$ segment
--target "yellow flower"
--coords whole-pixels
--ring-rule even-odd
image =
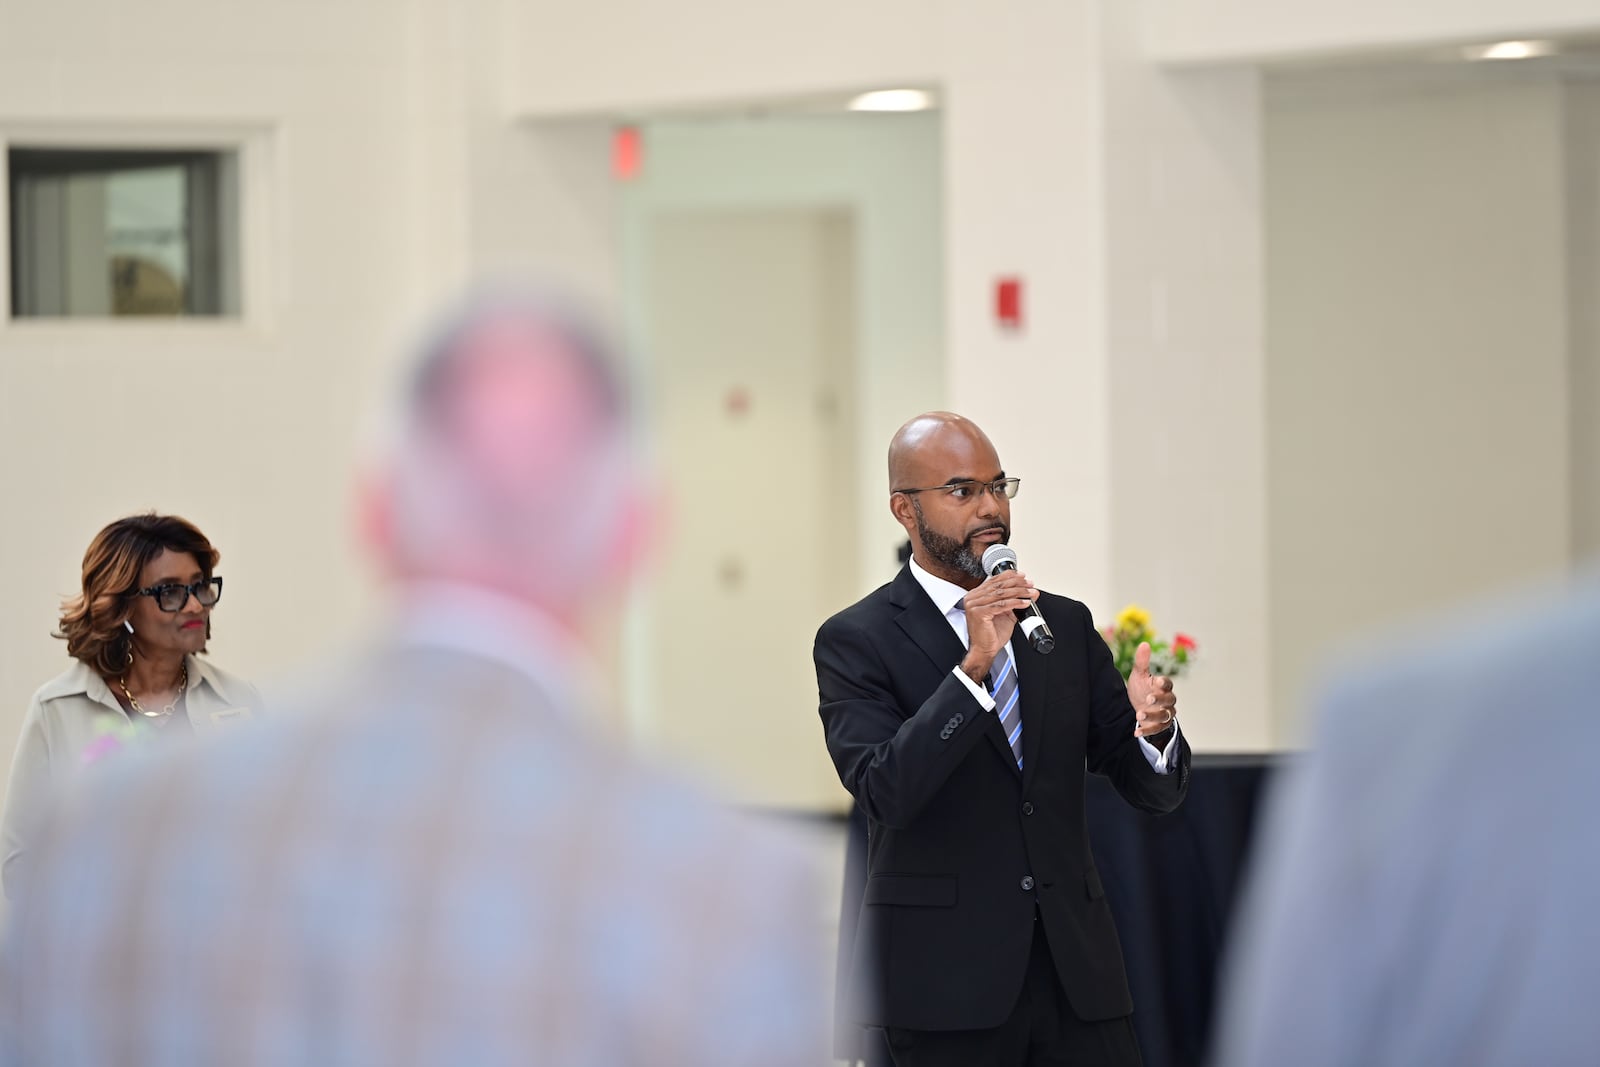
[[[1117,617],[1116,624],[1118,630],[1132,632],[1147,632],[1150,624],[1150,614],[1136,604],[1130,604],[1121,611]]]

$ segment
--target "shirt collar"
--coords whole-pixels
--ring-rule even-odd
[[[41,689],[39,696],[42,701],[70,696],[85,695],[95,700],[116,705],[106,683],[99,673],[83,661],[74,659],[71,666]]]
[[[226,702],[238,703],[245,694],[228,691],[229,687],[223,684],[219,671],[212,664],[195,655],[188,655],[185,660],[189,680],[188,684],[192,690],[203,684],[208,687]]]
[[[964,598],[968,591],[957,585],[932,574],[920,566],[913,556],[908,562],[913,576],[932,600],[942,614],[948,616]]]
[[[76,660],[68,670],[46,685],[40,692],[40,699],[45,700],[81,695],[112,708],[120,709],[120,705],[107,682],[97,670],[80,660]],[[213,667],[196,656],[190,655],[185,657],[189,688],[193,690],[204,684],[217,693],[223,700],[236,700],[238,696],[225,693]]]
[[[590,656],[566,628],[527,602],[481,587],[438,581],[406,583],[399,592],[397,637],[402,643],[447,649],[494,661],[525,675],[557,693],[594,696],[596,673]]]

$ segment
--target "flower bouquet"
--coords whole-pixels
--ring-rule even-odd
[[[1197,644],[1193,638],[1181,632],[1174,635],[1170,643],[1159,639],[1151,625],[1150,614],[1139,606],[1130,604],[1119,613],[1114,623],[1101,628],[1101,633],[1112,652],[1117,669],[1126,680],[1133,669],[1135,653],[1141,643],[1147,642],[1151,645],[1150,674],[1175,678],[1185,671],[1196,656]]]

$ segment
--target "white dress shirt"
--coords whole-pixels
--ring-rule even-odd
[[[950,624],[964,647],[970,647],[966,616],[960,605],[968,591],[923,569],[913,557],[909,563],[912,574]],[[1143,737],[1137,738],[1146,759],[1157,774],[1166,775],[1170,770],[1169,759],[1175,751],[1179,735],[1177,721],[1173,718],[1173,733],[1164,750],[1158,750]],[[995,711],[995,705],[991,695],[962,671],[958,663],[952,673],[960,680],[987,711]],[[1026,685],[1020,665],[1014,663],[1019,689]],[[1023,729],[1025,734],[1029,726],[1024,721]],[[1005,655],[1012,655],[1008,644]]]

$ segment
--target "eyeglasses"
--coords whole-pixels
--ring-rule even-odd
[[[974,480],[959,480],[945,485],[932,487],[901,489],[893,490],[898,493],[912,494],[928,492],[942,492],[958,502],[969,502],[977,499],[985,490],[997,498],[1014,499],[1020,484],[1020,477],[1008,477],[987,483]]]
[[[134,595],[155,597],[158,608],[164,612],[175,613],[184,609],[191,595],[201,606],[208,607],[215,605],[220,599],[223,582],[222,577],[212,577],[186,585],[174,583],[162,584],[139,590]]]

